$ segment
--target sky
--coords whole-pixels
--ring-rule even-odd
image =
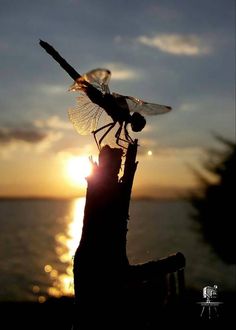
[[[53,0],[49,1],[11,0],[0,0],[0,196],[17,197],[69,197],[84,194],[86,190],[86,182],[83,177],[89,169],[87,159],[91,154],[95,160],[98,152],[92,135],[82,136],[75,131],[68,118],[67,110],[76,106],[76,93],[67,91],[73,81],[39,45],[39,39],[43,39],[53,45],[68,62],[81,74],[100,67],[111,70],[110,90],[125,95],[135,96],[149,102],[172,106],[172,111],[167,114],[159,116],[146,116],[147,124],[143,131],[131,136],[139,139],[138,164],[133,191],[133,196],[169,197],[194,187],[198,184],[191,168],[200,169],[208,148],[218,147],[213,134],[218,134],[235,141],[235,2],[231,0],[155,0],[140,1],[108,0]]]

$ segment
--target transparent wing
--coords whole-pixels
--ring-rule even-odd
[[[105,69],[98,68],[90,71],[84,75],[84,79],[102,92],[105,93],[109,93],[109,89],[108,84],[110,80],[111,76],[111,72],[109,70]]]
[[[69,118],[77,132],[82,135],[85,135],[90,133],[97,128],[98,123],[101,115],[104,110],[102,108],[95,104],[91,102],[89,98],[85,94],[81,94],[81,95],[77,97],[77,106],[74,108],[68,110],[68,112]]]
[[[82,76],[76,80],[74,84],[71,86],[69,90],[76,91],[81,91],[86,84],[86,82],[87,82],[92,85],[104,94],[106,93],[110,93],[108,85],[109,81],[110,81],[111,73],[110,71],[106,69],[102,69],[98,68],[90,71]]]
[[[152,115],[163,114],[169,112],[171,109],[171,107],[165,105],[161,105],[153,103],[146,102],[137,98],[129,96],[124,96],[114,93],[113,92],[113,96],[116,97],[117,100],[124,98],[126,102],[130,112],[138,112],[145,115]]]

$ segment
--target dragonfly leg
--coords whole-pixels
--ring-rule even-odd
[[[124,131],[125,139],[122,139],[120,136],[122,129],[122,124],[119,128],[115,135],[116,139],[116,143],[120,146],[121,146],[126,149],[128,148],[124,146],[119,143],[119,141],[122,141],[129,144],[130,143],[134,144],[134,141],[130,136],[128,132],[127,127],[128,124],[126,123],[124,126]]]
[[[119,142],[122,141],[126,143],[128,143],[130,142],[121,138],[120,137],[120,136],[122,129],[122,124],[120,124],[120,126],[117,131],[115,135],[117,145],[125,149],[127,149],[127,147],[126,147]]]
[[[116,122],[112,122],[112,123],[107,124],[92,132],[93,135],[96,143],[99,150],[101,150],[101,143],[102,141],[105,137],[116,124]],[[108,127],[108,129],[106,131],[99,140],[98,142],[96,136],[96,135],[99,131],[103,130]]]
[[[132,143],[133,145],[134,141],[129,134],[128,130],[127,129],[127,122],[124,127],[124,132],[126,140]]]

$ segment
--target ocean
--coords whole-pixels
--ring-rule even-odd
[[[0,301],[36,301],[43,302],[50,297],[59,297],[63,295],[73,295],[73,288],[72,265],[74,252],[79,243],[81,235],[85,197],[71,200],[0,200]],[[185,269],[186,287],[201,291],[204,286],[217,284],[220,291],[236,291],[235,277],[236,273],[235,266],[231,266],[224,263],[215,255],[210,245],[203,241],[198,225],[190,218],[193,211],[190,204],[185,201],[177,200],[131,200],[130,215],[127,240],[127,252],[130,263],[135,264],[161,258],[179,251],[185,255],[187,264]]]

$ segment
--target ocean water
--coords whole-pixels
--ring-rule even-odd
[[[84,197],[72,200],[0,200],[0,301],[36,301],[43,302],[50,296],[58,297],[73,294],[72,261],[75,250],[79,243],[81,233],[85,200]],[[134,264],[160,258],[179,251],[185,255],[187,262],[185,273],[186,279],[186,286],[201,291],[203,286],[217,284],[220,290],[227,291],[236,291],[235,276],[235,267],[224,264],[214,253],[209,245],[203,241],[197,225],[189,218],[192,210],[190,205],[185,201],[133,200],[130,206],[130,216],[127,246],[127,252],[130,263]]]

